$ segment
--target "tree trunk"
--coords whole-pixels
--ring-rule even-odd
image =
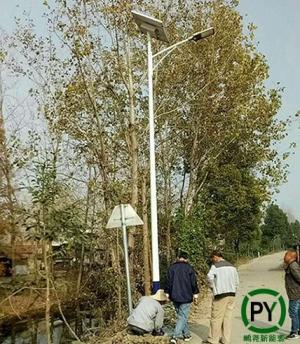
[[[45,318],[46,328],[47,344],[52,344],[51,335],[51,310],[50,289],[50,277],[51,279],[49,266],[48,251],[49,245],[46,240],[43,240],[43,257],[45,269],[46,288],[45,297]]]
[[[171,201],[172,203],[171,196],[171,178],[170,173],[167,172],[169,171],[165,171],[167,175],[165,173],[164,182],[164,215],[165,237],[166,253],[167,263],[170,264],[171,258],[171,218],[172,214]]]
[[[119,231],[117,228],[116,233],[116,238],[117,238],[115,247],[112,246],[110,250],[111,254],[112,268],[113,266],[114,272],[117,276],[121,276],[116,281],[116,290],[118,302],[117,317],[119,319],[123,318],[122,317],[122,273],[120,263],[119,241]]]
[[[3,105],[3,100],[4,96],[3,93],[2,84],[1,69],[0,71],[0,161],[1,171],[4,177],[6,184],[4,188],[5,192],[4,196],[6,200],[6,204],[5,208],[7,208],[8,212],[9,223],[10,241],[11,250],[12,270],[12,275],[14,278],[15,274],[14,264],[15,262],[15,248],[16,230],[15,207],[14,201],[15,197],[14,190],[12,183],[12,172],[9,153],[7,145],[5,126],[4,122]]]
[[[84,244],[82,244],[81,247],[80,259],[78,277],[77,276],[76,296],[76,312],[75,327],[75,331],[78,336],[80,336],[82,333],[82,324],[80,312],[80,302],[79,298],[81,286],[82,277],[83,273],[84,264],[85,248]]]
[[[129,119],[130,141],[130,147],[131,169],[131,204],[134,209],[136,209],[138,201],[138,151],[136,129],[136,122],[135,109],[134,98],[135,100],[134,88],[132,72],[131,55],[130,46],[130,42],[126,41],[126,55],[127,59],[128,79],[128,86],[129,108],[130,114]],[[136,229],[132,228],[129,233],[128,242],[129,247],[132,252],[135,245],[135,230]]]
[[[150,254],[149,249],[150,244],[149,243],[149,236],[148,217],[148,213],[147,192],[147,183],[145,175],[143,175],[142,184],[142,198],[143,220],[144,223],[143,228],[143,254],[144,276],[144,283],[145,295],[150,295],[151,293],[151,273],[150,266],[149,262],[150,262],[149,258]]]
[[[195,135],[193,142],[193,144],[190,157],[190,167],[188,185],[187,193],[185,198],[184,207],[184,214],[187,215],[190,211],[192,207],[193,203],[194,195],[196,187],[195,182],[196,184],[196,179],[197,171],[195,161],[196,150],[198,141],[197,139],[197,135]]]
[[[172,209],[172,205],[171,200],[172,196],[171,185],[171,177],[169,174],[168,179],[167,192],[166,211],[167,216],[166,231],[166,255],[168,266],[171,262],[171,258],[172,254],[171,255],[172,250],[171,233],[171,229]]]
[[[121,280],[120,278],[118,285],[117,293],[118,295],[118,310],[117,315],[118,313],[118,319],[121,319],[122,317],[122,285]],[[116,263],[117,269],[120,277],[121,275],[120,256],[119,247],[120,249],[119,234],[119,230],[117,230],[116,233],[117,237],[116,256],[117,256]]]
[[[81,248],[80,258],[79,269],[77,280],[76,293],[76,320],[75,322],[76,334],[81,335],[82,331],[82,323],[80,313],[80,302],[79,298],[80,294],[82,278],[83,274],[84,266],[85,251],[85,247],[84,243],[82,243]],[[89,174],[87,186],[86,204],[84,222],[84,228],[87,229],[88,221],[89,210],[90,200],[90,190],[91,172],[91,168],[89,165]]]
[[[16,344],[16,327],[15,323],[12,324],[11,337],[11,344]]]
[[[32,344],[38,344],[37,342],[38,328],[37,324],[37,320],[33,318],[33,320],[32,318],[30,322],[31,324],[31,340]]]

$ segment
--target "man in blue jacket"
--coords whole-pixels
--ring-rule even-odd
[[[177,261],[169,267],[167,274],[167,279],[165,291],[166,294],[173,303],[177,314],[176,326],[170,343],[177,344],[180,339],[187,341],[191,341],[191,336],[188,325],[188,321],[191,305],[193,301],[197,300],[199,291],[195,272],[191,265],[188,262],[188,254],[179,249]]]

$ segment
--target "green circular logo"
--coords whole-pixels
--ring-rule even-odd
[[[283,324],[285,320],[286,316],[286,307],[285,302],[282,296],[278,292],[271,289],[255,289],[247,294],[244,298],[242,304],[241,310],[241,314],[242,320],[245,326],[251,331],[257,333],[261,333],[266,334],[274,332],[278,330]],[[266,311],[268,315],[268,321],[272,324],[268,327],[260,327],[256,325],[250,324],[255,320],[255,315],[264,312],[262,311]],[[250,299],[258,295],[262,295],[273,296],[276,301],[271,306],[266,302],[254,302]],[[278,321],[274,324],[272,317],[272,313],[277,303],[280,305],[280,316]],[[250,321],[247,315],[247,308],[250,302]]]

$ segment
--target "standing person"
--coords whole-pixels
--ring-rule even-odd
[[[289,301],[289,315],[291,319],[291,330],[290,334],[285,339],[295,339],[299,338],[300,322],[300,268],[297,262],[297,251],[293,249],[289,249],[286,253],[284,257],[284,261],[286,265],[285,270],[285,286]]]
[[[198,298],[199,289],[198,288],[196,275],[194,270],[188,262],[188,255],[186,252],[179,250],[177,261],[169,267],[167,274],[167,281],[165,291],[166,294],[173,303],[177,314],[176,326],[170,342],[176,344],[180,338],[185,341],[189,341],[192,339],[188,325],[188,320],[192,302]]]
[[[164,315],[164,311],[162,306],[168,299],[162,289],[160,289],[154,295],[150,296],[145,296],[141,297],[137,305],[134,309],[130,315],[127,320],[128,326],[128,331],[133,334],[138,335],[143,335],[147,333],[151,333],[154,335],[163,335],[162,326],[163,328]]]
[[[231,264],[225,260],[220,252],[214,251],[211,255],[212,265],[207,277],[209,285],[213,292],[214,298],[212,303],[212,307],[210,327],[208,339],[202,343],[211,344],[216,344],[220,343],[225,344],[230,344],[231,332],[231,320],[235,302],[235,297],[239,282],[238,274],[236,268]]]

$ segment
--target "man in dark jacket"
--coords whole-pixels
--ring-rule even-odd
[[[191,265],[188,262],[188,255],[186,252],[179,250],[177,261],[169,267],[167,274],[167,280],[165,292],[173,303],[177,314],[177,320],[171,343],[177,344],[179,339],[186,341],[192,340],[188,325],[188,318],[192,302],[197,300],[199,291],[197,284],[197,280],[195,272]]]
[[[286,290],[289,300],[289,315],[291,319],[291,333],[285,339],[294,339],[299,338],[300,322],[300,267],[297,261],[297,254],[296,250],[291,249],[286,252],[284,257],[284,261],[286,265],[285,270],[285,284]]]

